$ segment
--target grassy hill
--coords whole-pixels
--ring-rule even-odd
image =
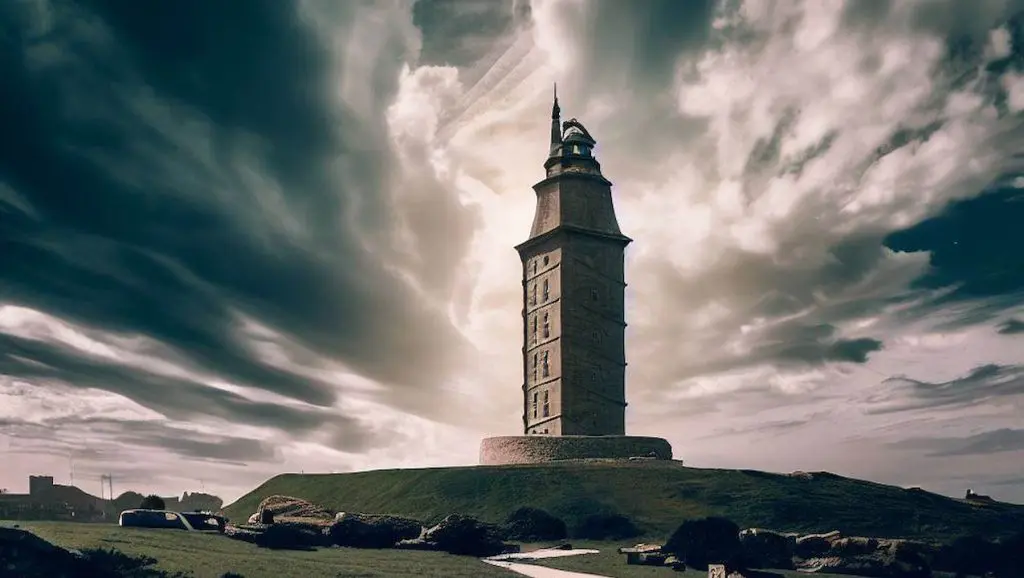
[[[545,509],[565,519],[570,526],[586,515],[597,512],[626,514],[652,537],[666,537],[686,518],[716,515],[728,517],[743,527],[761,527],[788,531],[815,532],[838,530],[850,535],[944,540],[963,535],[978,535],[993,538],[1024,530],[1024,506],[999,503],[976,504],[914,489],[910,490],[823,473],[791,475],[745,470],[694,469],[674,462],[563,464],[385,470],[338,474],[285,474],[274,477],[224,509],[233,520],[245,520],[266,496],[281,494],[303,498],[334,510],[406,515],[430,522],[453,512],[467,514],[498,523],[513,509],[527,505]]]

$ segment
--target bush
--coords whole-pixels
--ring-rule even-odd
[[[163,499],[156,495],[149,495],[144,497],[140,504],[139,509],[162,510],[166,509],[165,503]]]
[[[671,553],[684,562],[687,566],[700,570],[706,570],[708,564],[725,564],[728,570],[738,569],[740,563],[741,547],[738,525],[727,519],[718,516],[684,521],[670,537],[661,551]]]
[[[523,507],[514,511],[507,517],[502,529],[506,540],[527,541],[540,541],[561,540],[567,537],[567,529],[564,521],[541,509],[529,507]]]
[[[596,514],[585,517],[573,528],[572,537],[580,539],[595,540],[620,540],[638,536],[642,534],[629,517],[619,514]]]

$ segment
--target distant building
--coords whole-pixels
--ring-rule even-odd
[[[54,480],[53,476],[40,476],[34,475],[29,477],[29,495],[34,496],[39,496],[51,492],[54,487]]]

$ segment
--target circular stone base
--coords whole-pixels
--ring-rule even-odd
[[[652,437],[628,436],[560,436],[532,435],[530,436],[510,436],[486,438],[482,441],[480,451],[480,465],[532,464],[571,460],[602,459],[626,459],[636,457],[652,458],[658,460],[672,460],[672,447],[665,439]]]

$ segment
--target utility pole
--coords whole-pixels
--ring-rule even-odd
[[[112,501],[114,498],[112,480],[112,474],[104,474],[100,476],[101,486],[101,499],[104,499],[104,490],[108,490],[106,499]]]

